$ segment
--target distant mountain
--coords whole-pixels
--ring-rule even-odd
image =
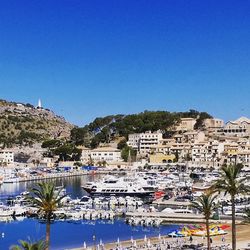
[[[69,139],[71,130],[74,126],[66,121],[63,117],[58,116],[50,110],[41,108],[37,108],[30,104],[26,104],[6,101],[7,100],[0,100],[0,147],[11,147],[15,145],[31,145],[34,143],[55,138],[65,140]]]

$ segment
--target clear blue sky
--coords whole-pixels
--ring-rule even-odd
[[[250,0],[244,0],[161,0],[21,0],[0,1],[0,98],[15,101],[35,104],[40,97],[45,107],[53,110],[71,122],[80,125],[88,123],[95,117],[119,113],[134,113],[146,110],[160,110],[183,111],[191,108],[209,112],[213,115],[227,120],[236,118],[242,115],[250,117]]]

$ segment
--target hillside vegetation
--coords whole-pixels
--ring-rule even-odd
[[[80,128],[73,128],[71,132],[71,141],[77,145],[82,145],[93,148],[97,147],[101,143],[108,143],[113,140],[117,137],[123,137],[128,138],[128,134],[133,133],[141,133],[149,130],[154,131],[160,130],[164,133],[164,137],[168,137],[172,135],[175,127],[180,122],[180,118],[184,118],[189,117],[196,119],[196,123],[195,128],[198,129],[202,128],[204,119],[213,117],[205,112],[200,112],[193,110],[191,110],[187,112],[179,112],[157,111],[145,111],[141,113],[137,114],[125,115],[112,115],[100,118],[97,118],[92,122],[84,127]]]
[[[0,100],[0,146],[3,148],[7,147],[11,147],[15,145],[31,145],[36,142],[42,142],[46,140],[57,138],[62,139],[68,139],[70,135],[70,131],[74,126],[65,121],[65,119],[56,115],[51,111],[47,109],[40,109],[36,108],[30,104],[25,104],[10,102],[4,100]]]

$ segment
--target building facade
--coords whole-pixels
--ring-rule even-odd
[[[245,117],[242,117],[234,121],[231,121],[227,122],[223,130],[223,133],[228,136],[235,136],[240,137],[249,136],[250,134],[250,119],[249,119]]]
[[[121,151],[118,149],[106,147],[99,147],[101,148],[93,149],[94,150],[87,149],[83,149],[82,152],[81,161],[85,163],[92,161],[93,163],[104,162],[104,161],[108,163],[109,162],[117,162],[122,161],[121,155]]]
[[[127,144],[134,149],[136,149],[140,155],[148,155],[155,146],[159,145],[162,140],[162,133],[159,131],[154,132],[148,131],[144,133],[132,134],[130,134],[128,140]]]
[[[14,163],[14,152],[13,152],[9,150],[1,150],[0,153],[0,164],[4,164],[2,163],[9,164]]]
[[[194,126],[196,123],[196,119],[192,118],[181,118],[180,122],[176,128],[176,131],[190,131],[194,130]]]

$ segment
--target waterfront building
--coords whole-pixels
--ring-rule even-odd
[[[58,157],[52,158],[54,157],[43,157],[40,162],[40,164],[41,166],[52,167],[55,165],[55,161],[58,160]]]
[[[154,153],[156,154],[151,154],[149,157],[149,162],[152,163],[173,163],[176,157],[174,157],[176,156],[172,154],[168,155],[161,153]]]
[[[9,164],[14,163],[14,152],[10,150],[0,150],[0,164],[4,164],[2,163]]]
[[[121,156],[121,152],[119,149],[108,147],[102,147],[91,150],[86,148],[81,150],[83,151],[82,152],[81,161],[85,163],[92,161],[93,163],[102,162],[121,162],[122,160]]]

